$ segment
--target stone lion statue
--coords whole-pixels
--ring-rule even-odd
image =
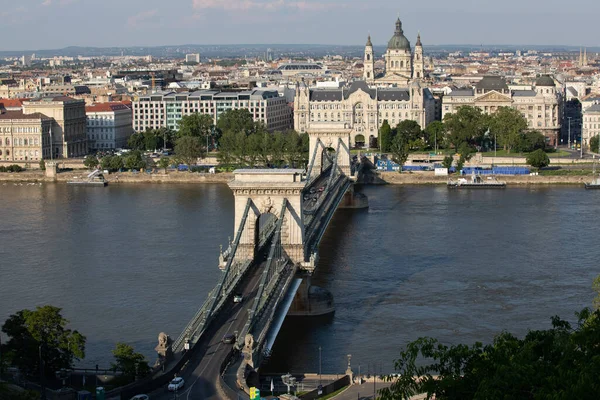
[[[162,332],[161,332],[158,337],[158,343],[159,347],[165,347],[167,346],[169,341],[169,337],[166,333]]]

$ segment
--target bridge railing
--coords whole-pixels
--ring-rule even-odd
[[[238,338],[238,346],[242,347],[246,333],[250,333],[256,316],[261,312],[264,305],[264,301],[263,296],[267,295],[273,276],[278,275],[282,260],[283,250],[282,252],[281,232],[285,214],[287,210],[288,200],[284,199],[282,203],[281,210],[277,223],[269,254],[265,265],[262,274],[257,293],[254,299],[252,307],[248,312],[248,319],[241,333]]]
[[[239,261],[235,260],[236,253],[239,245],[242,234],[245,228],[252,202],[251,199],[248,199],[241,222],[237,231],[235,239],[231,246],[231,251],[225,268],[216,286],[209,294],[205,302],[172,345],[173,352],[177,352],[182,350],[186,340],[191,340],[193,345],[200,337],[207,324],[211,319],[215,310],[218,309],[230,293],[234,281],[237,276],[243,275],[243,270],[247,268],[250,264],[249,262]]]

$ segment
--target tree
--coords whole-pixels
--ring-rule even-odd
[[[204,138],[206,141],[206,137],[211,135],[213,126],[213,117],[207,114],[194,113],[189,115],[183,116],[179,122],[179,126],[178,137],[191,136]]]
[[[150,369],[144,355],[135,352],[133,347],[125,343],[118,342],[112,353],[115,359],[115,363],[111,363],[111,366],[114,371],[121,371],[124,377],[132,381],[146,376],[150,373]]]
[[[445,168],[450,169],[452,165],[453,161],[453,157],[449,155],[447,156],[445,156],[442,162],[442,166]]]
[[[91,155],[87,155],[89,156],[86,156],[83,163],[86,168],[91,169],[96,167],[99,165],[99,161],[98,160],[95,156]]]
[[[520,134],[520,140],[519,144],[514,149],[521,152],[526,153],[532,152],[538,149],[544,150],[546,146],[546,139],[544,135],[538,131],[531,131],[525,132]]]
[[[600,135],[596,135],[590,139],[590,150],[595,153],[598,153],[599,151]]]
[[[379,391],[383,400],[406,399],[413,395],[424,393],[430,398],[443,399],[555,399],[594,398],[600,387],[600,381],[597,377],[600,370],[600,348],[597,341],[600,336],[600,311],[585,309],[577,313],[578,321],[575,327],[557,317],[552,317],[552,329],[531,331],[522,340],[507,332],[500,333],[491,344],[485,346],[481,343],[447,346],[431,338],[420,338],[410,343],[395,362],[395,369],[400,373],[398,378],[387,377],[393,382],[390,387]],[[432,360],[432,363],[421,363],[421,359]]]
[[[459,155],[459,159],[457,160],[456,167],[457,171],[463,170],[462,169],[466,161],[470,160],[472,156],[475,152],[476,150],[466,142],[465,142],[460,145],[460,146],[458,150]]]
[[[221,114],[217,122],[217,127],[224,133],[233,132],[235,133],[242,132],[247,135],[254,131],[255,127],[252,115],[247,109],[231,109],[233,110],[228,110]]]
[[[111,156],[109,160],[109,168],[108,166],[109,171],[118,171],[125,167],[124,166],[123,158],[119,156]]]
[[[132,170],[134,169],[138,170],[142,170],[146,168],[146,161],[143,159],[142,154],[138,149],[129,153],[125,158],[123,162],[126,169]]]
[[[392,155],[392,160],[397,163],[398,163],[400,167],[399,172],[402,172],[402,167],[406,161],[408,157],[409,153],[409,146],[408,141],[406,137],[402,135],[396,135],[392,142],[392,145],[390,150]]]
[[[165,156],[161,157],[158,163],[159,168],[163,168],[165,172],[165,174],[167,173],[167,169],[171,164],[171,159],[168,157]]]
[[[543,150],[539,149],[527,155],[526,160],[527,164],[535,168],[540,169],[545,167],[550,164],[550,160],[547,154]]]
[[[380,150],[382,153],[386,153],[390,152],[392,145],[393,135],[392,130],[387,120],[384,120],[379,130],[379,136]]]
[[[44,171],[46,170],[46,166],[45,161],[44,159],[41,159],[39,163],[39,166],[40,170]]]
[[[133,133],[129,138],[127,143],[127,147],[133,150],[146,150],[146,146],[144,134],[142,133]]]
[[[2,353],[7,355],[11,363],[26,373],[34,376],[38,374],[40,369],[39,358],[40,350],[44,366],[44,372],[46,376],[54,376],[55,371],[65,368],[71,368],[75,360],[79,360],[85,357],[85,346],[86,338],[77,331],[65,328],[69,321],[62,317],[60,308],[48,305],[31,310],[25,309],[10,316],[2,326],[2,330],[9,338],[8,342],[3,345]]]
[[[447,132],[446,137],[449,143],[457,150],[463,142],[474,143],[482,138],[485,128],[487,119],[482,113],[481,109],[470,106],[461,106],[455,113],[447,114],[444,118],[444,126]]]
[[[410,149],[422,149],[425,145],[423,139],[423,134],[420,125],[416,121],[410,120],[404,120],[397,124],[396,131],[396,136],[403,135],[408,144]]]
[[[177,139],[175,146],[175,152],[180,160],[189,167],[196,162],[198,158],[202,156],[203,152],[203,148],[200,137],[185,136]]]
[[[432,147],[435,151],[437,143],[437,148],[441,148],[445,147],[444,144],[444,139],[446,131],[444,124],[440,121],[433,121],[426,127],[424,131],[427,137],[427,139],[430,145],[433,143]]]
[[[490,130],[497,135],[497,139],[499,143],[508,153],[519,145],[522,138],[521,134],[527,129],[527,121],[523,116],[520,111],[511,107],[501,107],[490,117]]]

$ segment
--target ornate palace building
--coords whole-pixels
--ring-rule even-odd
[[[469,105],[477,107],[486,113],[492,113],[501,107],[512,107],[520,111],[527,121],[529,129],[539,131],[545,135],[549,145],[554,146],[558,145],[558,138],[561,126],[562,106],[562,97],[555,84],[554,80],[548,75],[543,75],[537,79],[535,84],[531,90],[510,90],[503,78],[498,76],[486,76],[472,88],[454,90],[442,99],[442,117],[447,114],[454,113],[461,106]]]
[[[403,34],[401,21],[397,19],[395,32],[389,42],[385,56],[386,64],[385,75],[375,78],[373,46],[369,35],[365,51],[363,81],[355,81],[348,86],[334,89],[315,89],[302,85],[297,85],[294,104],[294,127],[299,132],[349,132],[351,139],[351,145],[360,147],[365,146],[373,147],[377,145],[378,130],[386,119],[392,128],[404,120],[414,120],[424,129],[435,117],[435,101],[429,89],[423,87],[420,81],[424,76],[423,50],[419,36],[413,55],[409,42]]]

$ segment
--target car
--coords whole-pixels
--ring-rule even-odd
[[[318,190],[318,192],[323,192],[325,189],[324,185],[322,188],[321,186]]]
[[[310,194],[314,194],[316,191],[316,190],[314,187],[310,189],[309,192]]]
[[[236,294],[235,296],[234,294],[233,301],[235,303],[241,303],[243,300],[243,296],[238,294]]]
[[[233,334],[230,334],[223,337],[222,342],[226,344],[231,344],[235,342],[236,338],[237,337]]]
[[[129,399],[132,400],[148,400],[150,399],[148,395],[144,394],[139,394]]]
[[[175,391],[179,390],[183,387],[185,383],[183,378],[179,377],[176,377],[172,380],[171,380],[168,386],[168,390],[171,391]]]

